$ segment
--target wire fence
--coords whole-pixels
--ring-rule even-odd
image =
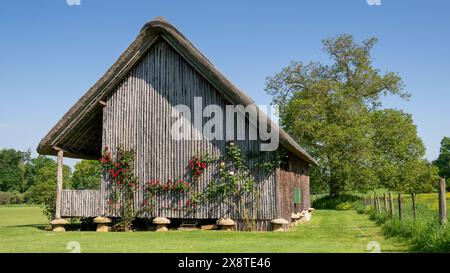
[[[385,215],[391,218],[401,221],[414,221],[418,220],[437,221],[443,225],[447,224],[448,220],[447,212],[449,208],[449,203],[446,199],[450,199],[450,195],[446,193],[445,186],[445,180],[441,179],[438,193],[422,194],[417,194],[387,193],[362,196],[361,200],[365,206],[370,206],[377,212]]]

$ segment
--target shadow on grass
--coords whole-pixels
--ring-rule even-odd
[[[27,224],[25,225],[14,225],[4,226],[7,228],[35,228],[41,230],[48,230],[49,225],[41,224]]]
[[[52,231],[51,225],[49,224],[28,224],[24,225],[15,225],[5,226],[5,228],[31,228],[40,230],[45,231]],[[65,226],[66,231],[95,231],[95,229],[92,229],[82,228],[80,224],[70,224]]]

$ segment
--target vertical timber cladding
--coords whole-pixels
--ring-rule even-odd
[[[93,217],[101,215],[98,204],[100,200],[101,196],[99,190],[70,190],[66,189],[61,191],[61,217]]]
[[[194,97],[202,97],[204,107],[211,104],[219,105],[224,110],[227,103],[223,96],[178,53],[164,39],[155,43],[108,98],[103,117],[103,145],[108,146],[113,153],[120,147],[134,150],[136,154],[135,173],[141,183],[154,179],[164,182],[170,179],[189,178],[189,173],[187,168],[188,162],[195,153],[206,152],[213,156],[224,155],[226,142],[221,140],[173,140],[171,136],[171,126],[177,118],[171,117],[173,106],[180,104],[186,105],[192,110],[191,119],[193,121]],[[163,216],[173,218],[216,219],[222,217],[230,217],[237,220],[242,218],[238,212],[244,204],[230,198],[210,201],[204,205],[197,206],[195,210],[188,210],[185,205],[188,198],[166,193],[156,198],[156,207],[151,213],[147,212],[140,216],[147,217]],[[267,174],[261,169],[256,169],[252,172],[256,179],[257,195],[248,197],[244,202],[255,205],[247,207],[255,219],[270,220],[274,218],[277,210],[275,201],[276,193],[275,174]],[[202,191],[208,183],[217,177],[219,163],[209,165],[199,181],[192,183],[192,193]],[[244,154],[249,151],[259,151],[259,141],[235,141]],[[141,205],[144,198],[142,190],[136,193],[136,203]],[[255,166],[254,159],[249,162],[249,166]],[[203,118],[203,124],[209,119]],[[247,120],[246,133],[249,125]]]
[[[278,216],[291,222],[291,213],[296,213],[301,211],[310,207],[310,200],[309,196],[310,192],[309,183],[309,164],[299,159],[294,159],[295,155],[289,153],[287,162],[279,170],[278,186],[279,198],[279,205],[280,209]],[[300,204],[294,205],[294,197],[296,189],[299,189],[301,194],[300,199]]]

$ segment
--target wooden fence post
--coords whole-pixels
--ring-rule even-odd
[[[413,217],[415,221],[417,217],[416,210],[415,195],[415,193],[411,193],[412,203],[412,205]]]
[[[57,157],[57,180],[56,195],[56,199],[55,218],[57,219],[61,218],[61,198],[63,182],[63,154],[64,154],[62,150],[58,150]]]
[[[386,214],[387,212],[387,204],[386,193],[384,193],[383,196],[384,210]]]
[[[440,224],[442,225],[446,225],[447,223],[447,216],[446,197],[446,182],[444,178],[442,178],[440,179],[439,190],[439,210]]]
[[[398,204],[399,218],[400,222],[402,219],[402,204],[401,193],[398,193]]]
[[[391,191],[389,194],[389,205],[390,215],[393,219],[394,215],[394,211],[393,198]]]

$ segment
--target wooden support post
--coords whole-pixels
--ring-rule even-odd
[[[99,211],[98,210],[99,215],[104,216],[105,214],[105,200],[104,196],[106,195],[106,186],[103,179],[105,178],[105,174],[106,173],[102,172],[102,177],[100,187],[100,194],[101,198],[98,199]]]
[[[447,216],[446,197],[446,182],[444,178],[442,178],[440,179],[439,188],[439,210],[440,224],[442,225],[446,225],[447,223]]]
[[[398,193],[398,205],[399,219],[401,222],[402,218],[402,202],[401,193]]]
[[[387,213],[387,198],[386,200],[387,196],[386,198],[386,193],[384,193],[383,196],[384,210],[385,213]]]
[[[60,220],[61,216],[61,200],[63,181],[63,152],[62,150],[58,150],[57,159],[57,178],[56,197],[56,205],[55,218]]]
[[[391,191],[389,194],[389,205],[390,215],[393,219],[394,215],[394,211],[393,198]]]
[[[415,193],[411,193],[412,203],[412,205],[413,217],[415,221],[417,217],[416,212],[416,208],[415,197]]]

